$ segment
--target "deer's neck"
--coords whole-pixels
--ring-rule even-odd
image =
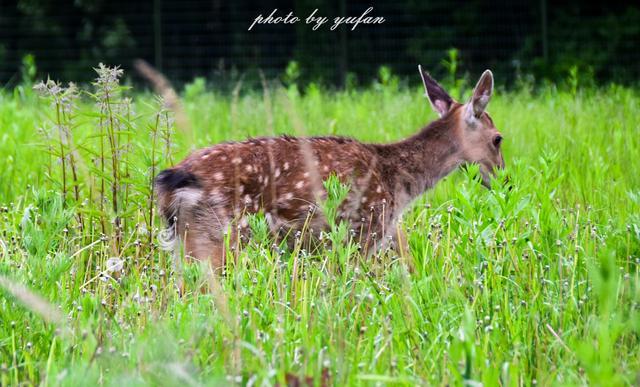
[[[407,199],[412,200],[432,187],[441,179],[458,167],[463,161],[459,149],[460,148],[453,130],[449,126],[448,120],[442,119],[433,122],[417,134],[402,141],[390,144],[378,145],[377,148],[384,171],[385,179],[389,188],[398,193],[406,195]]]

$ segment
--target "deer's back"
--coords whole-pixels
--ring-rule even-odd
[[[190,204],[200,210],[191,213],[193,217],[200,217],[200,222],[208,222],[214,216],[224,226],[233,218],[240,218],[245,214],[262,210],[273,228],[299,229],[311,213],[316,228],[321,229],[325,222],[317,207],[318,202],[327,198],[322,182],[333,173],[344,183],[350,185],[351,192],[339,210],[340,218],[348,220],[354,229],[362,229],[366,223],[370,227],[377,227],[385,216],[384,212],[392,203],[392,195],[384,183],[378,158],[373,148],[354,140],[334,137],[300,138],[280,137],[276,138],[261,138],[235,143],[224,143],[196,151],[171,170],[190,178],[189,183],[192,187]],[[176,193],[186,188],[182,187],[173,190],[159,189],[161,211],[175,201]]]

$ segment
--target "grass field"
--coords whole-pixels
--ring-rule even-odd
[[[157,233],[161,225],[150,204],[152,175],[188,154],[191,149],[221,141],[271,134],[338,134],[376,142],[394,141],[412,133],[436,117],[419,89],[387,83],[356,91],[333,92],[314,86],[300,90],[244,90],[224,94],[193,88],[182,101],[183,112],[174,131],[172,114],[160,109],[155,97],[130,90],[131,104],[122,99],[105,69],[99,88],[91,87],[74,102],[69,93],[49,88],[56,97],[38,98],[27,89],[0,93],[0,385],[225,385],[232,382],[244,385],[285,384],[294,380],[335,385],[498,385],[623,385],[640,383],[640,93],[623,87],[561,91],[555,89],[498,91],[487,108],[504,136],[505,160],[513,188],[484,189],[473,177],[474,170],[454,173],[414,203],[404,218],[417,271],[411,274],[391,256],[363,261],[351,244],[336,240],[318,255],[272,246],[262,218],[253,219],[254,237],[223,276],[211,276],[204,266],[190,261],[174,267],[169,253],[157,249]],[[176,289],[182,278],[185,292],[181,297]]]

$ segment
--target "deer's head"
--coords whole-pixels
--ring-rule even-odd
[[[486,109],[493,93],[493,76],[490,70],[486,70],[482,75],[476,85],[470,100],[463,104],[456,101],[426,72],[419,65],[419,69],[428,98],[433,108],[443,120],[447,120],[457,143],[463,163],[474,163],[479,165],[484,186],[489,186],[490,175],[494,175],[496,170],[504,167],[504,161],[501,150],[502,136],[495,126]]]

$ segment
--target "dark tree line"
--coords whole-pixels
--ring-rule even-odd
[[[120,64],[127,70],[135,58],[143,58],[162,70],[174,81],[185,82],[198,75],[220,80],[233,79],[241,73],[254,74],[258,68],[271,75],[282,73],[291,60],[298,61],[301,80],[316,80],[338,85],[348,81],[364,83],[376,76],[379,66],[388,65],[395,74],[414,75],[418,62],[436,73],[445,73],[452,64],[442,64],[450,48],[458,49],[459,71],[478,73],[485,68],[493,68],[501,79],[512,81],[520,74],[532,74],[538,79],[563,79],[572,67],[598,82],[610,81],[634,83],[640,74],[640,6],[635,2],[609,1],[596,4],[579,1],[550,2],[546,0],[489,2],[485,1],[357,1],[335,0],[265,1],[258,4],[248,1],[153,0],[145,1],[99,0],[31,0],[9,1],[0,0],[0,83],[11,85],[21,81],[20,66],[26,54],[33,54],[40,76],[48,74],[63,80],[87,81],[94,75],[87,70],[101,61],[110,64]],[[258,14],[267,15],[276,7],[283,15],[291,11],[303,19],[315,9],[323,16],[357,16],[370,6],[375,7],[371,15],[385,17],[385,24],[372,26],[361,25],[354,32],[344,27],[331,32],[327,27],[314,31],[303,22],[292,25],[258,25],[251,31],[246,30]]]

